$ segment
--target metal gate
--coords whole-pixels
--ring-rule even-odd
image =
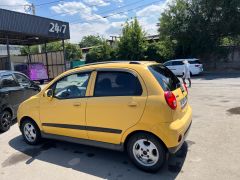
[[[46,66],[48,75],[48,80],[54,79],[57,76],[62,73],[66,70],[65,60],[64,59],[64,55],[63,51],[54,51],[50,52],[35,54],[30,54],[28,58],[28,62],[29,64],[34,63],[42,63]]]

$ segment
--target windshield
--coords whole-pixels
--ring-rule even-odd
[[[166,67],[162,65],[158,64],[157,65],[153,65],[149,66],[149,69],[159,83],[165,92],[166,91],[173,91],[178,88],[180,87],[180,82],[178,78]]]

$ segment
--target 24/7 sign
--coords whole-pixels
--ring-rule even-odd
[[[60,24],[56,23],[51,22],[49,28],[49,32],[52,33],[61,34],[59,33],[64,34],[65,34],[67,26],[66,24],[58,25]]]

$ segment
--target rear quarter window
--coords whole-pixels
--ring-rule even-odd
[[[200,64],[202,63],[198,60],[193,60],[195,61],[188,61],[190,65],[191,64]]]
[[[158,64],[156,65],[152,65],[148,67],[150,71],[156,79],[163,89],[165,91],[173,91],[180,87],[180,82],[178,78],[166,67],[162,65]]]

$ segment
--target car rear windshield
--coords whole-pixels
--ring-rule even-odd
[[[149,69],[151,73],[152,73],[163,89],[165,91],[173,91],[180,87],[181,86],[180,83],[179,79],[166,67],[162,65],[158,64],[157,65],[153,65],[149,66]]]
[[[187,61],[191,64],[200,64],[202,63],[198,60],[193,60],[195,61]]]

